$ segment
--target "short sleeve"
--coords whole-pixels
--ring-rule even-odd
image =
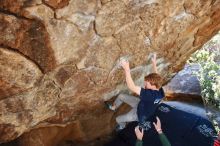
[[[140,95],[140,99],[142,99],[144,95],[144,90],[146,89],[142,88],[141,87]]]
[[[162,98],[166,96],[165,95],[163,88],[159,88],[161,89],[159,90],[162,96]]]

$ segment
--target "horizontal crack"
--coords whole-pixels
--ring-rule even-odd
[[[18,49],[3,45],[4,44],[0,44],[0,48],[6,49],[14,52],[17,53],[22,56],[36,65],[41,72],[42,74],[44,72],[42,68],[40,67],[38,63],[33,60],[28,56],[24,54],[19,51],[18,50]]]
[[[27,18],[25,17],[16,13],[13,13],[9,11],[5,10],[4,10],[0,8],[0,13],[6,14],[7,15],[11,15],[20,19],[31,20],[33,19]]]

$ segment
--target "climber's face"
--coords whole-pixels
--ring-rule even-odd
[[[152,86],[149,81],[144,81],[145,90],[146,89],[151,89]]]
[[[145,90],[146,89],[152,89],[153,90],[157,89],[155,85],[153,85],[148,81],[144,81]]]

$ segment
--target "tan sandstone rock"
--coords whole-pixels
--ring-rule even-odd
[[[42,72],[39,69],[34,62],[33,62],[17,52],[10,50],[2,48],[0,48],[0,90],[1,88],[0,99],[2,100],[6,98],[10,98],[10,96],[20,93],[23,91],[33,88],[35,86],[36,82],[38,82],[42,76]]]
[[[158,53],[158,69],[167,81],[183,68],[186,60],[208,40],[220,30],[220,0],[185,0],[181,1],[173,0],[166,1],[160,0],[42,0],[14,0],[1,0],[0,5],[0,51],[0,92],[0,143],[12,140],[22,135],[19,139],[21,145],[38,143],[30,140],[35,132],[40,135],[41,131],[45,136],[52,131],[50,136],[38,139],[45,145],[55,145],[64,140],[69,140],[66,135],[70,134],[71,130],[67,128],[60,128],[72,124],[72,131],[80,131],[80,139],[92,140],[102,135],[109,134],[114,125],[115,114],[106,111],[102,102],[123,92],[128,93],[125,83],[124,74],[119,65],[120,58],[126,58],[130,61],[132,75],[138,85],[143,85],[143,77],[151,71],[150,54],[154,52]],[[34,129],[38,130],[41,126],[47,129],[30,132]],[[60,129],[65,131],[63,135],[58,135]],[[71,140],[76,140],[78,136],[73,136]],[[73,124],[78,122],[81,128]],[[54,129],[47,128],[46,127],[54,127]]]

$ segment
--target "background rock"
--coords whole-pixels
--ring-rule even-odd
[[[164,89],[166,94],[166,98],[169,100],[180,100],[192,102],[197,102],[203,103],[201,95],[201,90],[199,81],[195,74],[195,72],[199,70],[199,65],[197,64],[191,64],[193,65],[186,64],[183,70],[182,70],[175,75],[176,76],[172,78],[168,84],[163,87]]]

